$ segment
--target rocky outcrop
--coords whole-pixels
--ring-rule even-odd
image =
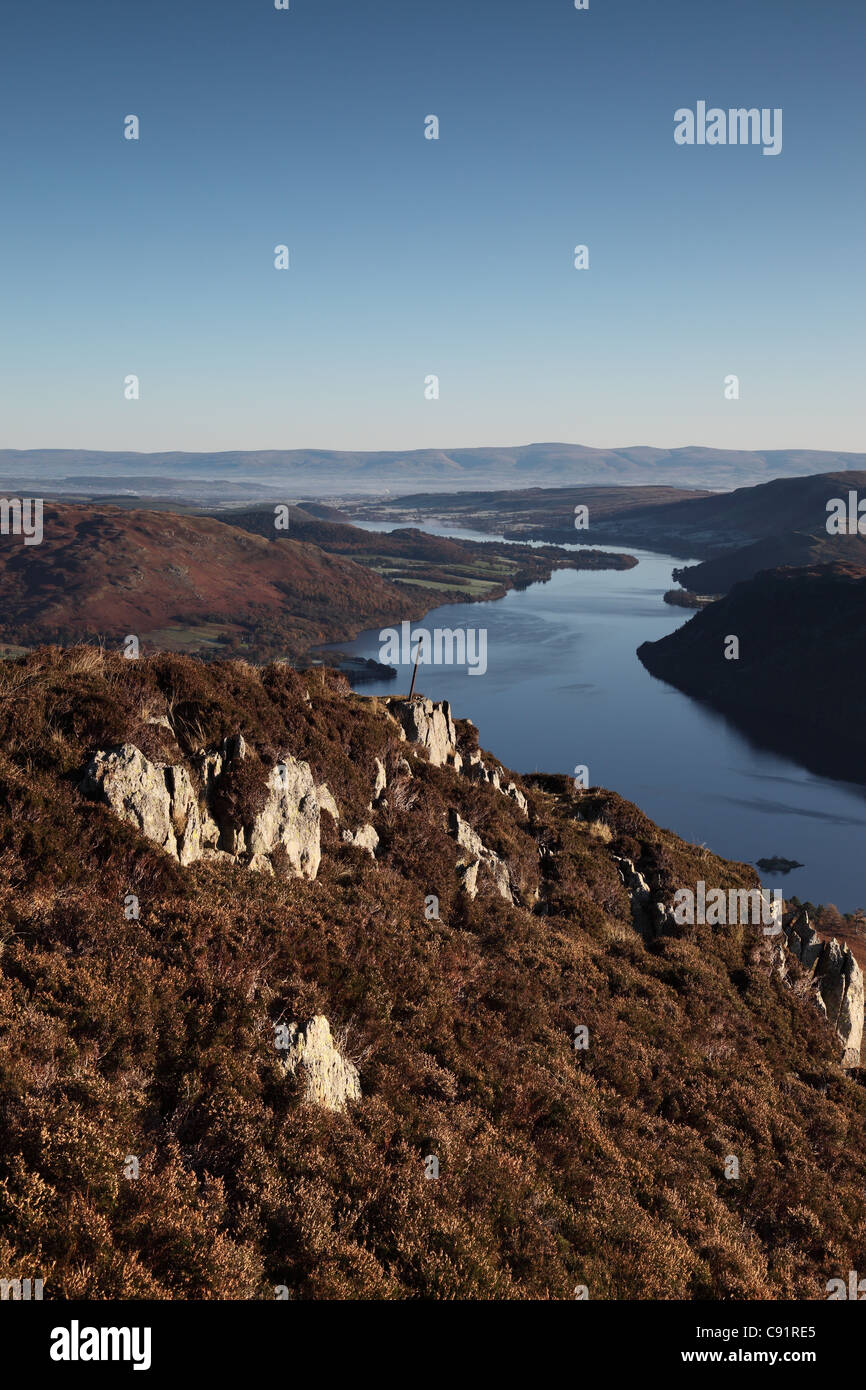
[[[476,750],[470,754],[466,766],[466,775],[473,781],[489,784],[515,801],[524,815],[528,815],[528,804],[526,796],[517,786],[513,780],[503,785],[500,770],[495,766],[488,767],[482,758],[481,753]]]
[[[347,830],[343,832],[343,842],[365,850],[375,857],[375,851],[379,843],[379,837],[374,827],[370,823],[360,827],[353,832]]]
[[[412,699],[392,698],[385,702],[390,713],[397,721],[402,731],[402,736],[410,742],[418,744],[427,751],[430,763],[434,766],[442,766],[458,757],[456,732],[448,701],[435,702],[425,697],[419,696]]]
[[[308,764],[285,754],[272,768],[261,768],[261,792],[256,809],[248,815],[227,807],[223,792],[228,776],[249,756],[244,739],[240,736],[225,740],[218,750],[203,750],[193,761],[202,792],[198,794],[186,766],[152,763],[132,744],[95,752],[87,766],[79,790],[104,802],[118,815],[185,866],[203,859],[226,856],[254,870],[273,872],[273,856],[280,850],[294,874],[315,879],[320,863],[320,803]]]
[[[117,748],[97,752],[87,766],[80,788],[85,794],[101,798],[116,815],[134,826],[148,839],[186,865],[201,857],[201,819],[197,800],[186,768],[151,763],[134,745],[125,744]]]
[[[859,1066],[864,1022],[864,983],[861,969],[847,945],[840,944],[835,938],[829,941],[822,940],[813,929],[805,909],[798,909],[782,921],[787,949],[810,975],[815,986],[815,1003],[835,1031],[843,1047],[842,1066],[847,1067]],[[780,965],[785,976],[785,962],[781,958]]]
[[[498,768],[489,769],[483,760],[480,752],[476,750],[470,754],[467,766],[467,776],[473,781],[488,783],[492,784],[497,790],[501,790],[501,778]]]
[[[303,1084],[303,1097],[305,1102],[333,1111],[343,1111],[350,1101],[358,1101],[362,1098],[358,1069],[340,1053],[334,1044],[328,1020],[324,1015],[315,1015],[302,1030],[296,1023],[288,1025],[289,1045],[284,1065],[285,1072],[290,1075],[300,1074]]]
[[[516,802],[524,817],[529,815],[528,799],[512,779],[504,786],[500,769],[492,764],[489,768],[476,748],[465,759],[457,747],[457,734],[448,701],[437,703],[420,695],[412,699],[392,698],[384,702],[400,730],[400,738],[419,745],[426,750],[431,764],[435,766],[449,766],[473,781],[487,783]],[[385,789],[384,769],[377,758],[374,792],[374,804],[380,799]],[[398,771],[411,775],[409,764],[402,757],[397,764]]]
[[[464,890],[473,898],[477,895],[479,870],[483,867],[497,891],[507,902],[514,903],[515,899],[512,888],[510,872],[505,862],[496,854],[484,845],[478,833],[453,809],[449,813],[449,829],[456,839],[460,853],[457,863],[458,871]]]
[[[670,908],[655,894],[644,876],[631,860],[623,856],[612,855],[629,896],[634,927],[644,939],[652,939],[662,934],[672,918]]]
[[[251,861],[270,857],[279,847],[285,851],[294,874],[312,879],[316,877],[321,860],[320,837],[320,808],[313,779],[309,765],[286,754],[269,772],[267,782],[268,795],[264,809],[256,815],[248,832],[247,841]]]

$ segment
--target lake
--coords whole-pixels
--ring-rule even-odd
[[[727,858],[749,862],[778,855],[805,865],[783,876],[761,874],[764,885],[848,911],[866,906],[863,860],[866,787],[823,778],[755,743],[722,716],[646,673],[635,653],[638,646],[678,628],[692,613],[663,603],[663,593],[672,586],[671,572],[683,559],[629,548],[640,564],[629,571],[557,571],[550,580],[490,602],[442,606],[412,626],[487,629],[487,671],[482,676],[455,666],[421,666],[416,689],[435,700],[449,699],[456,717],[470,718],[478,726],[480,743],[516,772],[546,771],[572,774],[578,765],[588,766],[590,785],[607,786],[632,801],[660,825]],[[353,655],[380,658],[378,628],[333,648]],[[396,680],[362,684],[364,695],[408,692],[412,666],[405,665]],[[467,539],[492,540],[491,535],[425,520],[425,531]],[[393,524],[367,523],[365,529],[392,530]]]

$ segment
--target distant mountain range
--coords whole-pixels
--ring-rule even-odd
[[[79,449],[0,450],[0,486],[5,488],[51,484],[53,489],[99,488],[101,479],[134,480],[146,496],[156,487],[165,493],[168,480],[184,480],[191,496],[221,480],[323,495],[366,494],[427,488],[438,492],[483,487],[553,486],[578,483],[658,485],[710,489],[726,489],[764,482],[777,477],[866,468],[866,454],[795,449],[744,451],[689,446],[673,449],[638,446],[602,449],[567,443],[535,443],[519,446],[362,452],[311,449],[210,452],[141,453]]]

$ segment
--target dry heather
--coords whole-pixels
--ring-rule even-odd
[[[635,932],[614,854],[634,859],[660,894],[700,878],[724,887],[753,883],[751,872],[682,843],[613,793],[574,794],[565,777],[525,780],[530,817],[493,788],[412,758],[412,779],[396,763],[408,750],[379,704],[353,696],[337,677],[165,656],[127,663],[117,656],[47,648],[0,668],[0,1274],[44,1277],[46,1298],[269,1298],[280,1284],[295,1298],[571,1298],[582,1283],[594,1298],[823,1298],[825,1281],[866,1264],[866,1092],[838,1067],[838,1049],[810,1003],[774,975],[768,942],[751,928],[687,928],[646,945]],[[340,841],[339,830],[323,817],[323,862],[316,882],[202,862],[186,870],[76,790],[82,767],[94,749],[129,740],[155,760],[176,761],[239,731],[264,762],[286,747],[332,789],[345,826],[372,820],[380,837],[377,859]],[[305,1107],[278,1065],[273,1026],[321,1013],[360,1068],[363,1099],[342,1115]],[[453,806],[507,863],[524,906],[510,906],[486,884],[473,901],[459,888],[446,812]],[[369,812],[375,757],[387,766],[389,805]],[[439,1180],[424,1179],[426,1155],[439,1157]],[[575,1026],[589,1028],[589,1049],[574,1050]],[[425,918],[426,895],[439,897],[439,921]],[[739,1158],[740,1180],[725,1179],[726,1156]],[[126,920],[128,894],[140,900],[140,919]]]

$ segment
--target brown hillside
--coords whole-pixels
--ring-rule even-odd
[[[361,630],[417,617],[440,604],[502,597],[511,587],[548,579],[555,568],[627,568],[637,563],[632,557],[592,550],[576,554],[549,547],[463,544],[413,531],[384,537],[292,509],[290,532],[275,531],[274,508],[238,513],[236,526],[213,517],[103,506],[69,506],[51,503],[46,505],[43,543],[31,546],[14,536],[4,537],[0,549],[0,641],[13,646],[101,639],[113,644],[134,633],[147,647],[211,654],[227,650],[256,659],[302,657],[314,644],[351,637]]]
[[[826,1281],[866,1262],[866,1091],[838,1068],[839,1048],[807,994],[781,982],[767,938],[752,928],[680,928],[650,941],[637,934],[615,854],[631,858],[660,898],[699,878],[722,887],[752,884],[754,872],[678,840],[611,792],[576,794],[567,778],[521,779],[529,815],[507,794],[413,753],[382,702],[355,697],[333,676],[161,655],[135,662],[87,649],[44,649],[0,667],[0,902],[0,1263],[7,1277],[40,1273],[49,1298],[264,1298],[284,1284],[292,1298],[571,1298],[580,1283],[596,1298],[826,1298]],[[187,869],[77,788],[93,750],[131,741],[153,760],[193,766],[197,749],[239,732],[262,761],[287,748],[331,788],[344,826],[372,821],[380,840],[375,857],[346,843],[328,821],[317,879],[266,875],[226,862],[198,862]],[[275,1024],[324,1014],[360,1074],[361,1096],[342,1114],[304,1105],[274,1057]],[[474,901],[460,888],[448,818],[456,811],[506,863],[523,905],[514,907],[485,882]],[[369,810],[377,757],[387,769],[387,795]],[[458,725],[466,759],[476,746],[473,728]],[[440,1178],[425,1180],[424,1158],[438,1156]],[[726,1156],[739,1157],[740,1179],[725,1179]],[[589,1028],[589,1048],[574,1049],[576,1026]],[[138,921],[123,912],[129,893],[141,903]],[[439,897],[439,919],[425,916],[426,895]],[[129,1155],[140,1158],[138,1179],[125,1175]]]
[[[0,549],[0,591],[2,595],[2,635],[5,642],[27,644],[48,640],[74,641],[98,636],[117,643],[129,632],[155,644],[205,647],[233,632],[259,652],[276,646],[282,655],[297,655],[314,642],[353,635],[360,627],[416,615],[419,606],[386,579],[342,557],[325,555],[317,546],[287,538],[275,543],[208,518],[139,510],[50,504],[46,507],[43,544],[30,546],[6,536]]]

